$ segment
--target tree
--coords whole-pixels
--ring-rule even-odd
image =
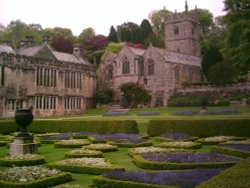
[[[202,36],[206,36],[212,28],[214,24],[213,21],[213,15],[209,10],[203,9],[193,9],[195,10],[191,10],[190,13],[193,14],[197,15],[198,17],[200,29],[200,34],[201,32]]]
[[[111,25],[109,36],[108,35],[109,42],[118,42],[117,32],[116,31],[114,27],[112,26]]]
[[[130,107],[137,107],[137,105],[142,104],[147,104],[150,100],[151,99],[149,94],[147,90],[142,85],[136,84],[138,83],[128,82],[130,83],[125,83],[120,86],[120,89],[123,94],[123,96],[127,103]]]
[[[222,86],[234,83],[237,79],[237,76],[238,72],[234,65],[226,61],[222,61],[213,66],[209,69],[208,74],[209,83],[219,86]]]
[[[141,32],[141,28],[136,24],[132,22],[127,22],[129,23],[124,23],[121,25],[117,26],[117,32],[119,40],[123,42],[141,43],[143,42],[142,39]]]
[[[111,44],[110,42],[106,48],[105,47],[105,52],[103,54],[101,58],[101,62],[103,62],[107,56],[109,52],[111,52],[117,54],[120,52],[123,46],[123,44],[119,43],[115,43],[111,42]]]
[[[144,47],[146,48],[151,44],[156,47],[163,48],[165,48],[165,42],[163,37],[159,34],[151,33],[148,37],[144,42]]]
[[[95,30],[93,28],[89,27],[89,28],[84,29],[78,37],[77,40],[77,42],[81,44],[82,42],[83,44],[83,41],[87,38],[95,36]]]
[[[112,102],[113,98],[115,94],[114,90],[113,89],[108,87],[103,87],[105,88],[102,88],[96,92],[95,98],[95,102],[98,103],[103,104],[107,104],[111,102]]]
[[[50,44],[51,44],[52,47],[57,51],[63,52],[66,53],[72,53],[73,51],[73,42],[71,40],[63,38],[64,37],[58,36],[60,37],[54,38],[53,39]]]
[[[225,0],[224,2],[227,13],[224,17],[224,20],[226,24],[227,31],[225,47],[225,55],[233,64],[239,68],[242,74],[246,74],[249,69],[250,71],[250,55],[249,51],[250,45],[250,2],[247,0]]]
[[[210,44],[207,44],[206,48],[203,44],[203,49],[201,50],[205,52],[203,52],[202,63],[201,61],[203,71],[206,77],[208,76],[208,71],[210,68],[211,67],[217,64],[217,63],[222,61],[223,60],[223,56],[222,55],[217,47]]]
[[[155,33],[160,34],[163,36],[164,36],[164,21],[166,17],[172,14],[172,12],[168,10],[165,9],[165,7],[161,10],[153,11],[149,14],[149,18],[152,24],[153,30]]]
[[[145,41],[149,36],[150,35],[154,32],[153,31],[151,25],[147,19],[144,19],[141,24],[140,26],[141,30],[142,40]]]

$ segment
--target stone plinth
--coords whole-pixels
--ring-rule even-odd
[[[26,137],[17,137],[15,138],[13,143],[10,144],[10,148],[9,152],[10,156],[24,155],[27,154],[36,154],[37,152],[37,145],[34,141],[32,136],[28,136]]]

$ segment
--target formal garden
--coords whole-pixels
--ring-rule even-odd
[[[250,157],[250,107],[244,107],[209,107],[206,113],[190,113],[200,111],[200,107],[139,108],[121,111],[110,111],[106,109],[96,109],[87,111],[83,114],[72,116],[41,118],[35,118],[28,129],[33,135],[38,150],[37,154],[28,154],[20,156],[9,156],[10,145],[17,134],[18,128],[14,120],[0,120],[0,187],[33,187],[82,188],[87,187],[110,188],[161,188],[165,187],[178,188],[207,188],[222,187],[245,188],[250,187]]]

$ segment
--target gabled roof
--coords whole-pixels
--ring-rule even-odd
[[[5,52],[3,53],[7,53],[16,54],[15,50],[10,46],[5,44],[0,44],[0,53]]]
[[[135,47],[133,47],[129,45],[126,43],[125,42],[125,46],[131,50],[131,52],[138,56],[143,56],[145,52],[145,50],[141,48]]]
[[[157,51],[164,59],[166,62],[170,62],[179,64],[183,64],[197,66],[201,66],[201,59],[200,57],[188,55],[175,52],[169,51],[164,49],[156,48],[157,47],[150,46],[149,49],[152,48],[152,49]]]

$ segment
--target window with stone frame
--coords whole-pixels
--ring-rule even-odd
[[[57,70],[48,68],[37,67],[36,70],[36,85],[39,86],[56,87],[57,85]]]
[[[65,88],[72,88],[81,89],[82,87],[82,73],[73,71],[65,71],[65,77],[64,75],[65,80],[64,82]]]
[[[56,110],[57,106],[57,97],[55,96],[36,96],[35,99],[35,108],[38,110]]]
[[[175,82],[175,83],[179,83],[179,78],[180,80],[179,75],[179,70],[177,66],[174,70]]]
[[[174,26],[174,30],[173,31],[174,35],[178,35],[179,34],[179,30],[178,26]]]
[[[144,67],[143,58],[139,58],[137,62],[138,62],[138,75],[140,76],[144,75]]]
[[[80,97],[72,97],[68,96],[70,97],[65,97],[64,100],[64,109],[67,110],[80,110],[82,107],[82,98]]]
[[[127,58],[125,58],[127,57],[123,58],[122,65],[122,73],[125,74],[129,74],[130,72],[130,64]]]
[[[5,70],[5,67],[4,66],[0,66],[0,86],[4,86]]]
[[[23,107],[23,100],[9,99],[7,101],[7,110],[11,111],[15,111],[17,109],[22,109]]]
[[[149,59],[147,65],[148,63],[148,75],[153,75],[154,73],[154,63],[152,59]]]
[[[113,66],[111,65],[110,64],[107,68],[107,79],[109,80],[113,79]]]

